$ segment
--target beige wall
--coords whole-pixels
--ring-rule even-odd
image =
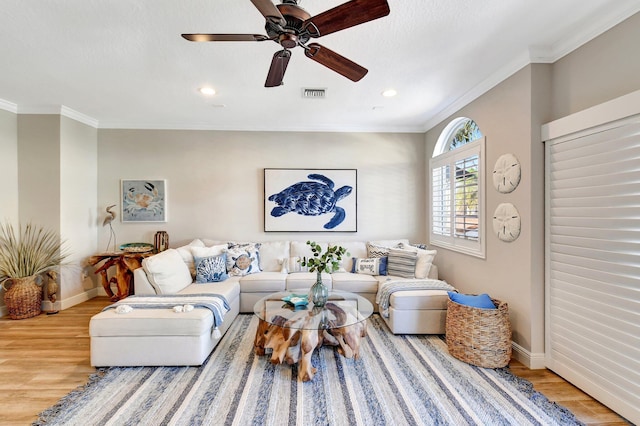
[[[498,203],[511,202],[518,208],[522,217],[522,233],[516,241],[511,243],[500,242],[490,231],[487,236],[486,260],[479,259],[440,249],[436,260],[442,277],[464,292],[473,293],[486,292],[509,303],[515,342],[532,365],[543,365],[544,333],[544,153],[540,135],[540,128],[542,124],[634,91],[640,89],[640,56],[631,53],[637,50],[636,44],[640,37],[640,14],[637,14],[551,65],[534,64],[524,68],[426,133],[427,157],[431,156],[438,137],[443,129],[454,117],[465,116],[476,120],[487,139],[486,155],[487,203],[487,230],[492,231],[491,214]],[[518,188],[511,194],[500,194],[491,187],[491,172],[496,158],[504,152],[515,153],[522,165],[522,179]]]
[[[0,179],[0,222],[6,222],[15,223],[18,218],[18,163],[17,158],[18,154],[17,135],[17,115],[11,112],[0,109],[0,170],[2,170],[2,179]]]
[[[553,120],[557,119],[632,92],[640,88],[640,57],[638,44],[640,40],[640,13],[637,13],[620,24],[556,62],[553,67],[552,101]]]
[[[426,136],[428,157],[432,155],[437,140],[444,127],[454,118],[464,116],[475,120],[486,138],[485,178],[487,183],[486,190],[486,260],[438,248],[437,262],[442,278],[465,293],[485,293],[509,303],[514,341],[531,353],[542,353],[544,349],[543,334],[539,335],[531,330],[543,330],[543,293],[532,289],[543,289],[543,274],[537,272],[543,269],[542,257],[534,258],[533,253],[543,253],[543,229],[540,216],[543,212],[535,203],[531,193],[541,191],[540,177],[543,164],[538,164],[543,148],[535,149],[531,143],[533,129],[532,118],[532,86],[535,73],[544,76],[546,66],[528,66],[523,69],[428,132]],[[493,166],[498,157],[505,153],[512,153],[520,160],[522,167],[522,177],[519,186],[511,194],[501,194],[493,188],[491,177]],[[519,210],[522,220],[522,230],[518,239],[510,243],[501,242],[492,232],[492,214],[497,205],[504,202],[513,203]],[[543,194],[539,192],[538,196],[542,200]]]
[[[60,295],[64,307],[84,300],[86,292],[96,287],[93,268],[85,268],[86,258],[98,252],[97,237],[98,224],[97,203],[97,129],[63,116],[60,118],[60,177],[60,232],[70,251],[69,263],[71,267],[63,268],[63,274],[61,278]]]
[[[60,115],[18,114],[18,157],[19,221],[24,224],[31,222],[59,233],[70,255],[67,264],[62,270],[58,299],[62,308],[74,305],[95,296],[96,281],[92,271],[85,270],[86,258],[97,252],[97,129]]]
[[[167,179],[168,207],[168,222],[153,224],[122,223],[119,218],[114,224],[119,244],[129,242],[152,242],[155,231],[165,230],[169,233],[171,245],[176,246],[197,237],[227,240],[276,240],[280,239],[353,240],[403,237],[419,242],[424,235],[424,138],[422,134],[232,132],[209,131],[100,130],[99,135],[99,177],[98,198],[99,214],[104,216],[104,207],[116,203],[120,209],[120,179]],[[356,168],[358,173],[358,233],[267,233],[263,231],[264,209],[263,168]],[[106,248],[109,234],[107,228],[100,228],[99,248]]]

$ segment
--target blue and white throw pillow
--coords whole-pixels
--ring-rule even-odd
[[[226,253],[221,253],[223,254],[213,256],[203,257],[194,257],[196,276],[196,283],[208,283],[224,281],[228,278],[226,267]]]
[[[261,273],[259,252],[260,244],[258,243],[247,243],[245,244],[229,245],[229,247],[226,251],[227,257],[227,271],[230,276],[243,276],[259,272]]]
[[[378,258],[352,258],[353,264],[351,272],[354,273],[372,275],[387,275],[387,257],[382,257]]]
[[[400,249],[391,248],[389,252],[387,270],[388,275],[406,278],[415,278],[415,273],[417,258],[417,253],[413,251]]]

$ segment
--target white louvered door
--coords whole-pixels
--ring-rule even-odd
[[[575,130],[546,140],[546,288],[546,363],[548,367],[630,420],[640,424],[640,115],[633,115],[583,130]],[[554,132],[543,128],[552,137]]]

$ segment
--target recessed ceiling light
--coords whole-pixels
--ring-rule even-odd
[[[215,95],[216,92],[215,89],[214,89],[210,87],[203,87],[198,90],[203,94],[209,96]]]
[[[394,89],[388,89],[382,92],[382,96],[387,97],[392,97],[397,95],[397,91]]]

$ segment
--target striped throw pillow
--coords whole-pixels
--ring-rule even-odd
[[[415,270],[417,258],[417,253],[413,251],[391,248],[389,252],[387,267],[387,275],[396,276],[406,278],[415,278]]]

